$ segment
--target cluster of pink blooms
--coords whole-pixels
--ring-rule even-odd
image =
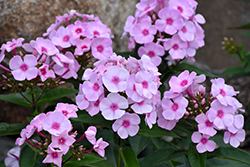
[[[0,63],[1,63],[5,56],[5,51],[9,52],[13,51],[14,55],[9,62],[9,69],[0,64],[0,67],[12,73],[13,76],[17,81],[30,80],[40,77],[42,82],[49,78],[55,78],[57,73],[59,79],[63,78],[67,79],[72,77],[76,79],[77,77],[77,71],[79,70],[80,66],[76,60],[74,55],[79,56],[87,55],[92,58],[92,56],[101,60],[108,58],[113,53],[111,35],[111,31],[101,22],[99,18],[92,15],[87,15],[78,13],[74,10],[70,10],[70,14],[66,14],[56,17],[56,22],[51,25],[43,35],[45,38],[39,37],[35,40],[31,40],[30,43],[21,44],[24,40],[23,38],[15,39],[1,46]],[[71,24],[68,21],[75,15],[83,19],[82,21],[78,20]],[[16,47],[21,47],[26,51],[25,55],[21,52],[17,53]],[[65,27],[60,25],[66,20],[67,26]],[[70,48],[74,48],[74,54],[70,49]]]
[[[83,84],[80,84],[79,93],[76,97],[76,103],[81,110],[85,109],[91,116],[97,115],[100,110],[103,117],[107,120],[116,120],[113,124],[112,129],[123,139],[128,138],[126,137],[136,135],[139,129],[140,117],[137,115],[145,115],[145,121],[151,129],[152,124],[156,123],[156,115],[155,106],[160,100],[160,92],[157,90],[160,85],[158,68],[154,65],[149,57],[144,54],[139,61],[131,56],[128,60],[120,56],[113,54],[110,58],[96,62],[94,69],[86,69],[81,80],[84,80]]]
[[[138,55],[141,56],[144,54],[148,55],[152,60],[152,61],[157,67],[161,62],[161,58],[165,53],[165,51],[168,51],[170,56],[167,57],[168,62],[169,66],[179,60],[186,58],[194,61],[194,56],[197,48],[204,46],[204,32],[199,24],[204,24],[205,20],[202,15],[198,14],[194,14],[198,3],[194,0],[141,0],[136,6],[135,16],[129,16],[126,21],[124,29],[124,37],[128,32],[130,36],[128,41],[129,43],[128,47],[131,51],[134,47],[135,49],[136,44],[140,46],[138,50]]]
[[[101,156],[104,157],[105,153],[104,149],[109,145],[107,142],[103,141],[103,138],[96,139],[95,135],[96,135],[97,131],[96,127],[90,126],[81,137],[77,140],[74,138],[77,136],[77,132],[72,132],[73,128],[69,118],[76,118],[78,109],[76,105],[72,104],[62,103],[58,103],[54,111],[46,113],[42,113],[36,116],[25,129],[22,130],[20,134],[21,137],[17,138],[16,145],[21,146],[25,141],[32,146],[36,148],[41,150],[42,155],[47,154],[45,160],[44,158],[43,163],[53,163],[61,167],[62,165],[62,156],[66,154],[69,151],[73,144],[78,142],[85,137],[94,146],[90,150],[86,150],[82,148],[79,150],[81,154],[88,153],[94,150]],[[35,132],[42,137],[45,142],[33,140],[29,140]],[[43,131],[49,132],[50,136],[44,135]]]
[[[242,105],[234,96],[239,92],[234,91],[233,87],[225,84],[224,79],[220,78],[211,80],[212,84],[210,94],[205,98],[205,88],[201,84],[205,79],[204,75],[197,76],[195,72],[190,73],[186,70],[179,75],[178,77],[174,76],[169,80],[170,90],[165,92],[160,106],[158,109],[158,118],[157,122],[160,127],[170,130],[174,128],[177,122],[182,118],[190,116],[195,116],[195,120],[198,124],[198,131],[193,133],[191,138],[194,143],[198,143],[196,149],[197,147],[198,152],[202,153],[206,151],[213,151],[217,144],[212,140],[208,139],[213,136],[217,133],[217,130],[224,130],[224,142],[229,143],[234,147],[238,147],[245,138],[245,131],[243,130],[244,118],[241,112],[245,112],[241,109]]]

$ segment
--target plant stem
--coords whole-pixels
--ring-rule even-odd
[[[117,167],[120,167],[121,161],[120,149],[121,145],[121,140],[119,136],[118,143],[118,156]]]
[[[74,143],[76,143],[80,141],[81,140],[86,136],[85,133]]]
[[[32,106],[32,102],[28,99],[26,99],[28,98],[21,93],[23,92],[20,92],[20,93],[24,99],[30,103]]]

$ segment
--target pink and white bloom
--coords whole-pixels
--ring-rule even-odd
[[[127,99],[122,96],[121,96],[117,93],[109,93],[106,99],[105,97],[100,103],[100,110],[102,111],[102,115],[103,115],[105,119],[110,120],[112,120],[117,119],[121,117],[125,114],[125,110],[121,110],[128,108],[128,103]]]
[[[168,120],[163,117],[162,113],[163,111],[162,106],[158,106],[156,111],[157,111],[158,120],[157,121],[158,126],[164,129],[171,130],[173,129],[178,121],[179,120]]]
[[[178,34],[181,39],[181,40],[186,41],[193,41],[194,39],[194,35],[196,31],[196,27],[193,22],[189,21],[187,21],[183,27],[182,27],[178,33]]]
[[[210,136],[214,136],[217,132],[214,128],[213,126],[213,122],[210,122],[206,115],[203,113],[199,114],[198,117],[197,115],[195,119],[198,124],[198,130],[199,132]]]
[[[95,138],[97,131],[97,130],[95,126],[92,126],[88,127],[88,128],[85,132],[86,137],[89,142],[94,145],[96,142],[96,136]]]
[[[17,47],[18,47],[22,46],[22,42],[26,39],[22,38],[18,38],[16,41],[16,39],[12,39],[12,42],[10,42],[10,41],[5,44],[2,45],[1,50],[6,49],[4,50],[8,50],[6,51],[9,52],[16,48]]]
[[[97,38],[110,38],[110,36],[111,32],[109,28],[106,28],[108,27],[100,22],[89,22],[85,32],[86,37],[92,39],[96,37]]]
[[[154,126],[152,125],[156,123],[157,116],[157,112],[153,110],[152,112],[146,114],[145,117],[145,121],[147,125],[148,125],[150,129]]]
[[[144,114],[149,113],[153,110],[152,101],[153,100],[146,99],[144,100],[143,101],[134,103],[131,107],[135,113],[140,114]]]
[[[46,163],[53,163],[55,164],[59,167],[63,166],[62,165],[62,160],[63,152],[62,150],[58,150],[53,148],[50,146],[49,146],[47,151],[47,155],[45,159],[41,162]]]
[[[19,160],[21,149],[22,148],[17,146],[11,149],[7,152],[7,156],[4,160],[4,163],[6,167],[19,167]]]
[[[102,79],[103,83],[107,89],[111,92],[121,92],[125,90],[127,86],[127,81],[129,76],[129,72],[124,68],[123,68],[116,66],[112,66],[107,69],[107,70],[103,75]]]
[[[93,56],[98,59],[103,60],[108,58],[112,55],[113,51],[112,46],[111,48],[112,42],[113,41],[109,38],[96,38],[92,40],[91,47]]]
[[[103,138],[99,138],[95,143],[93,147],[96,152],[102,157],[106,156],[105,155],[105,151],[103,150],[110,144],[104,141],[103,142]]]
[[[184,22],[178,10],[168,8],[164,8],[159,11],[158,15],[160,19],[156,20],[155,24],[157,28],[160,32],[164,32],[163,31],[168,34],[172,35],[174,34],[183,27]]]
[[[77,106],[73,104],[61,103],[57,103],[55,110],[55,112],[60,112],[64,114],[67,118],[77,118],[77,114],[76,113],[78,110]]]
[[[64,153],[62,154],[66,154],[68,151],[70,146],[76,141],[73,137],[68,134],[67,130],[63,131],[59,136],[52,135],[52,141],[50,145],[50,146],[54,148],[58,148]]]
[[[52,42],[48,39],[43,39],[45,38],[38,37],[36,40],[35,48],[39,54],[43,54],[43,53],[50,56],[50,55],[54,55],[59,52],[58,50]]]
[[[127,138],[129,134],[129,136],[133,136],[137,134],[139,130],[139,126],[138,125],[140,122],[140,117],[136,114],[125,113],[122,117],[116,120],[112,126],[112,129],[116,132],[118,132],[118,135],[123,139]]]
[[[76,97],[76,103],[78,107],[78,108],[82,110],[87,108],[89,105],[90,104],[88,100],[83,93],[82,88],[83,90],[82,84],[80,84],[79,87],[79,92],[77,96]]]
[[[246,134],[244,130],[243,129],[239,129],[237,132],[233,133],[229,132],[230,131],[225,131],[224,136],[224,138],[223,139],[226,144],[229,143],[230,143],[230,145],[236,148],[237,147],[240,145],[240,142],[243,142],[245,139]]]
[[[214,151],[215,147],[216,147],[216,143],[214,141],[210,140],[208,140],[210,136],[208,135],[202,135],[198,132],[194,132],[191,137],[191,138],[194,143],[199,143],[196,146],[196,148],[199,153],[203,153],[207,151],[211,152]]]
[[[20,136],[22,137],[18,137],[15,142],[15,144],[19,146],[23,145],[23,142],[24,144],[26,137],[27,139],[26,134],[26,129],[22,129],[21,133],[20,131]]]
[[[43,130],[43,126],[42,125],[43,119],[47,118],[46,117],[46,114],[44,113],[42,113],[34,117],[30,123],[30,125],[31,125],[35,126],[37,131],[39,132]]]
[[[35,66],[37,65],[37,60],[35,56],[33,55],[25,55],[23,60],[22,57],[18,55],[15,55],[10,61],[9,65],[12,71],[11,72],[15,79],[21,81],[26,80],[24,79],[30,80],[36,78],[38,74],[38,70]]]
[[[71,24],[67,27],[71,32],[72,34],[72,39],[76,39],[81,37],[79,36],[83,36],[85,35],[85,31],[87,26],[87,23],[84,23],[78,20],[73,24],[75,25]]]
[[[232,133],[236,133],[238,130],[243,128],[244,124],[244,116],[241,114],[236,114],[238,115],[234,115],[234,120],[232,126],[227,127],[228,131]]]
[[[67,48],[71,46],[71,45],[75,43],[74,42],[73,40],[71,30],[70,32],[69,28],[61,26],[55,33],[53,37],[52,36],[51,41],[57,46],[59,46],[63,48]]]
[[[194,10],[190,4],[187,0],[170,0],[169,3],[169,8],[172,8],[178,10],[182,16],[186,19],[190,19],[188,18],[194,15]]]
[[[46,79],[51,78],[55,78],[55,74],[53,70],[49,70],[49,65],[45,64],[44,64],[40,67],[39,68],[38,73],[43,83]]]
[[[139,92],[136,91],[136,87],[134,79],[135,75],[136,74],[133,74],[129,76],[127,83],[126,93],[128,97],[132,99],[132,100],[136,102],[140,102],[145,99],[137,93]]]
[[[99,113],[100,109],[100,103],[104,97],[104,94],[100,95],[99,99],[95,101],[91,101],[89,102],[89,106],[85,109],[89,114],[89,115],[93,116]]]
[[[64,114],[60,112],[51,112],[45,119],[44,118],[42,123],[43,125],[43,129],[49,132],[50,134],[58,136],[63,132],[66,130],[68,133],[72,128],[72,126],[70,121],[66,118]]]
[[[76,48],[74,54],[77,55],[83,55],[83,53],[88,52],[90,49],[91,44],[91,40],[88,38],[86,38],[82,40],[81,39],[77,39],[75,40]]]

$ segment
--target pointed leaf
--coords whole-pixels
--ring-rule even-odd
[[[20,167],[33,167],[35,163],[37,154],[27,145],[23,147],[21,151],[19,159],[19,163]]]
[[[131,147],[136,154],[137,155],[146,147],[150,140],[150,138],[148,137],[137,135],[133,137],[129,137],[129,140]]]
[[[230,68],[229,68],[225,70],[220,74],[221,76],[228,75],[232,75],[243,74],[244,72],[244,68],[240,67],[232,67]]]
[[[196,149],[195,145],[194,144],[190,144],[190,146],[188,152],[188,157],[189,163],[190,163],[192,167],[206,167],[206,154],[208,153],[204,152],[206,153],[199,153]]]
[[[16,124],[11,124],[3,123],[4,122],[0,123],[0,136],[10,135],[19,134],[21,131],[26,125],[18,123]]]
[[[136,156],[135,152],[129,147],[123,147],[125,148],[120,148],[121,154],[124,164],[125,167],[139,167],[139,163]]]
[[[12,93],[14,94],[8,94],[0,95],[0,100],[2,100],[17,104],[23,106],[27,107],[31,107],[32,106],[28,101],[24,99],[22,95],[19,93],[14,93],[16,94]]]

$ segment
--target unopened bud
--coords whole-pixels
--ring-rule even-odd
[[[48,142],[46,142],[45,141],[44,146],[47,146],[48,144]]]
[[[186,111],[185,114],[187,116],[191,115],[190,114],[190,113]]]
[[[201,105],[204,105],[206,101],[206,99],[204,97],[201,102]]]
[[[196,109],[199,107],[197,103],[194,105],[195,110]]]
[[[66,82],[64,81],[60,81],[59,84],[64,84]]]
[[[25,86],[21,83],[17,84],[22,87]]]
[[[43,152],[38,153],[41,155],[42,155],[46,154]]]
[[[187,109],[188,111],[192,111],[192,110],[189,106]]]
[[[3,73],[2,76],[4,79],[8,79]]]
[[[191,101],[195,104],[198,102],[195,100]]]
[[[81,158],[77,158],[77,161],[81,161]]]
[[[207,106],[206,105],[205,110],[208,110],[210,108]]]

